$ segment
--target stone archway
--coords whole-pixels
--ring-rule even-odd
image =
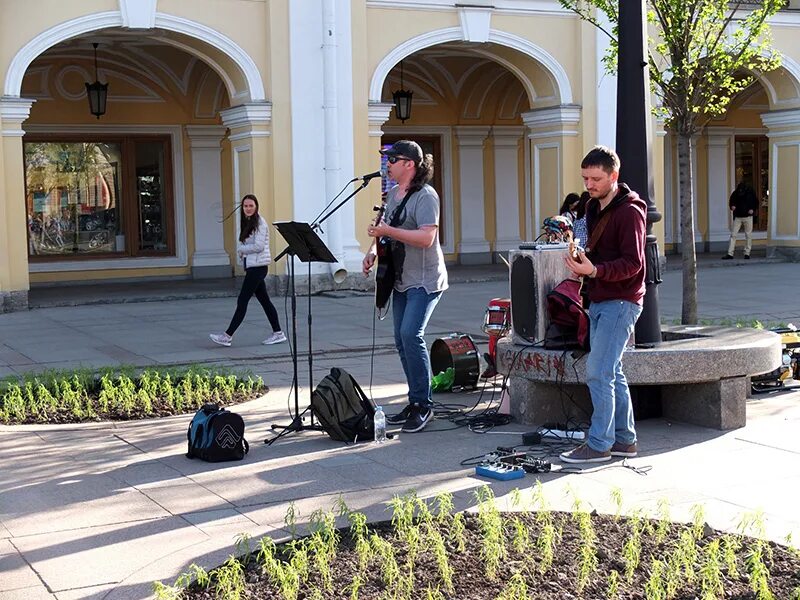
[[[490,30],[486,41],[495,43],[501,46],[515,50],[532,59],[541,67],[550,79],[556,95],[555,104],[573,104],[572,88],[565,70],[550,53],[528,40],[506,32],[495,30]],[[382,59],[375,69],[370,82],[369,95],[370,102],[379,103],[384,82],[389,73],[403,58],[428,47],[454,41],[466,41],[462,28],[454,27],[422,34],[404,42],[393,49]],[[498,57],[495,59],[501,62],[519,77],[531,98],[535,95],[532,82],[524,74],[521,69],[511,61]]]
[[[542,217],[557,213],[563,191],[574,178],[567,178],[563,166],[576,161],[580,107],[573,104],[572,86],[566,71],[549,52],[534,43],[504,31],[488,29],[484,40],[469,39],[463,28],[450,28],[424,33],[401,43],[386,53],[372,73],[369,96],[372,107],[385,109],[391,86],[398,87],[397,64],[405,60],[406,83],[412,80],[421,110],[432,104],[442,109],[435,118],[428,110],[419,121],[404,123],[383,120],[380,124],[389,141],[401,135],[417,136],[443,151],[439,168],[445,173],[442,185],[443,250],[465,265],[494,261],[496,253],[518,247],[521,239],[531,239]],[[513,106],[492,104],[500,88],[513,95]],[[431,66],[427,76],[419,72],[423,62]],[[444,62],[436,64],[439,52]],[[470,64],[455,64],[466,59]]]
[[[228,37],[207,26],[179,17],[153,11],[151,29],[158,29],[184,35],[187,41],[173,40],[166,42],[186,51],[207,63],[225,82],[230,97],[246,102],[264,102],[267,98],[262,78],[254,61],[241,47]],[[57,44],[81,35],[108,28],[131,27],[131,22],[125,18],[122,11],[110,11],[83,16],[60,24],[38,34],[16,53],[9,66],[4,83],[4,97],[19,97],[25,72],[36,57]]]

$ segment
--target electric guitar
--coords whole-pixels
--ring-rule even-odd
[[[375,283],[375,305],[378,310],[383,310],[387,305],[391,296],[394,286],[396,275],[394,264],[391,253],[391,243],[388,238],[382,237],[376,240],[376,259],[377,263]],[[377,227],[385,213],[386,205],[384,202],[381,206],[373,208],[378,213],[373,225]]]

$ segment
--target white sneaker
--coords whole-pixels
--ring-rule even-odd
[[[276,331],[278,332],[273,332],[270,336],[263,341],[262,344],[267,345],[275,344],[284,342],[288,341],[286,335],[281,331]]]
[[[231,346],[232,336],[230,336],[226,333],[213,333],[209,335],[210,339],[216,344],[228,347]]]

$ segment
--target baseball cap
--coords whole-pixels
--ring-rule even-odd
[[[423,158],[423,153],[421,147],[415,142],[408,140],[399,140],[386,150],[381,150],[380,153],[385,156],[395,156],[402,157],[413,160],[418,165],[420,164]]]

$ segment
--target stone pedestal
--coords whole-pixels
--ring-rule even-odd
[[[723,430],[735,429],[746,426],[746,401],[749,391],[749,377],[734,377],[712,382],[662,386],[662,409],[664,418]]]
[[[773,332],[759,330],[700,326],[662,327],[663,342],[655,348],[627,349],[623,356],[623,370],[630,386],[638,388],[640,399],[660,398],[663,418],[723,430],[739,428],[746,424],[746,407],[750,376],[771,371],[781,365],[781,338]],[[499,340],[497,347],[497,369],[510,376],[511,413],[520,422],[531,425],[539,425],[545,422],[586,422],[590,420],[591,404],[586,386],[585,355],[579,352],[549,350],[533,345],[515,345],[511,337]]]

